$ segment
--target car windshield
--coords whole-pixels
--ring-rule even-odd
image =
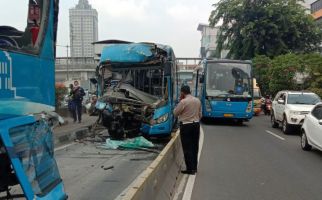
[[[297,104],[310,105],[314,105],[321,101],[321,99],[315,94],[289,94],[288,97],[288,104]]]
[[[251,78],[251,65],[244,63],[208,63],[207,66],[206,84],[206,88],[207,96],[220,97],[251,97],[252,84],[251,83],[252,79]]]

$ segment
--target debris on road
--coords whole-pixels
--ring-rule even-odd
[[[104,144],[101,146],[100,147],[107,149],[117,149],[121,148],[126,149],[137,149],[148,148],[152,148],[156,146],[151,142],[144,138],[145,137],[140,136],[135,138],[123,140],[115,140],[107,139],[105,144]]]

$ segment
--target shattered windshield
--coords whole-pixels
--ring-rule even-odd
[[[162,69],[154,67],[141,69],[137,67],[133,67],[133,69],[117,69],[119,70],[114,69],[112,73],[104,73],[104,80],[106,81],[105,94],[113,92],[115,95],[115,88],[121,89],[125,90],[129,92],[131,98],[145,102],[150,103],[154,103],[158,100],[168,100],[168,93],[167,80]]]
[[[206,84],[206,88],[207,96],[220,97],[251,97],[251,91],[252,87],[251,82],[252,81],[251,76],[251,65],[242,63],[208,63],[207,65]]]
[[[138,100],[151,104],[154,103],[159,100],[159,98],[155,96],[149,94],[141,91],[135,88],[131,85],[127,84],[123,84],[119,87],[122,89],[126,89],[131,94],[128,96]]]
[[[54,144],[53,139],[52,132],[50,128],[44,120],[32,124],[20,126],[10,129],[9,133],[14,147],[14,151],[18,157],[21,161],[24,170],[32,187],[34,193],[39,196],[44,196],[49,192],[57,185],[61,182],[61,179],[56,162],[54,158]]]

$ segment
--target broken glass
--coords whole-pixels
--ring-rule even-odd
[[[50,127],[45,120],[41,120],[37,122],[32,124],[16,127],[9,130],[9,134],[13,144],[14,148],[15,155],[19,158],[22,164],[23,169],[32,187],[34,193],[39,196],[44,196],[62,181],[58,169],[57,164],[54,158],[54,146],[53,135],[52,131]]]

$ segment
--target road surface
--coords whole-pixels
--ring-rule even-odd
[[[243,126],[239,126],[229,123],[210,123],[202,125],[204,133],[204,143],[201,155],[198,172],[195,178],[191,199],[198,200],[274,200],[322,200],[322,153],[316,150],[309,152],[303,151],[300,146],[300,139],[299,134],[285,135],[278,129],[274,129],[270,127],[269,117],[261,116],[255,118]]]
[[[71,200],[87,200],[91,199],[102,200],[100,199],[112,200],[119,196],[140,173],[156,158],[158,154],[149,152],[141,151],[109,150],[96,148],[98,144],[88,143],[74,143],[58,149],[55,153],[56,158],[62,178],[63,179],[66,192]]]

